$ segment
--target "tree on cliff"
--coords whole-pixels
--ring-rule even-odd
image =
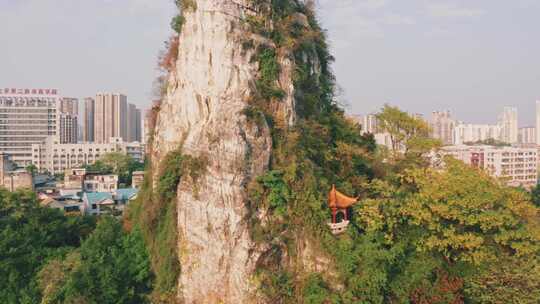
[[[438,144],[430,139],[426,123],[394,107],[386,106],[379,115],[383,128],[393,136],[393,158],[389,160],[375,145],[372,137],[360,135],[358,127],[347,120],[334,95],[334,79],[330,68],[332,60],[323,31],[318,24],[314,12],[301,0],[248,1],[233,32],[246,31],[235,42],[242,54],[249,54],[254,74],[242,92],[252,91],[238,117],[225,117],[243,124],[246,120],[261,138],[266,130],[270,133],[272,150],[267,171],[259,177],[247,178],[253,159],[244,154],[231,166],[225,154],[219,155],[221,166],[205,172],[203,162],[183,154],[181,144],[174,151],[162,148],[185,141],[183,137],[151,147],[160,159],[155,159],[137,203],[130,207],[129,227],[141,228],[155,276],[153,299],[173,302],[186,286],[179,283],[180,276],[202,265],[188,261],[193,253],[186,248],[189,230],[185,229],[178,235],[178,221],[186,219],[176,213],[183,208],[207,211],[233,203],[231,198],[213,201],[200,201],[195,197],[208,195],[199,191],[197,179],[204,172],[204,182],[215,178],[228,170],[241,168],[235,177],[244,177],[249,199],[246,204],[222,213],[230,214],[247,211],[240,224],[249,226],[249,238],[266,250],[256,262],[256,271],[240,278],[258,286],[257,295],[269,303],[430,303],[495,302],[515,296],[524,303],[532,303],[529,288],[537,288],[538,281],[520,270],[537,265],[538,247],[538,211],[524,194],[499,184],[485,174],[451,161],[445,169],[430,169],[423,156]],[[347,194],[361,196],[347,233],[336,237],[328,231],[329,211],[326,206],[326,193],[333,183]],[[196,109],[204,108],[204,97],[191,99],[166,99],[166,107],[154,108],[161,120],[159,139],[175,134],[181,110],[171,117],[170,108],[191,102]],[[165,62],[168,70],[179,83],[178,55],[182,53],[183,41],[175,40]],[[173,28],[185,37],[197,7],[188,5],[174,21]],[[198,244],[196,255],[203,255],[206,248],[224,248],[231,244],[219,234],[218,244]],[[195,237],[199,242],[215,230],[213,222],[197,230]],[[224,136],[202,134],[196,138],[201,142],[220,143]],[[283,110],[289,100],[287,94],[294,95],[293,119]],[[182,85],[167,88],[167,98],[183,91]],[[516,268],[498,267],[496,258],[502,258]],[[191,190],[193,198],[177,201],[178,195]],[[227,137],[248,137],[243,131],[227,133]],[[292,66],[291,81],[284,82],[286,68]],[[227,290],[216,295],[216,303],[228,294]],[[195,76],[205,79],[207,70],[200,75],[183,75],[186,79]],[[180,9],[194,1],[177,1]],[[229,252],[223,252],[223,264],[231,256]],[[502,273],[508,280],[493,280]],[[496,290],[498,295],[486,296],[489,290]],[[213,56],[208,57],[209,66],[215,64]],[[229,272],[225,266],[215,272]],[[199,58],[183,58],[198,63]],[[250,154],[258,147],[250,144]],[[249,255],[256,252],[242,247]],[[396,153],[402,146],[404,155]],[[210,212],[199,212],[208,218]]]

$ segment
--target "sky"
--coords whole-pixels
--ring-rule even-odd
[[[386,102],[413,113],[421,113],[428,117],[432,111],[449,109],[455,119],[477,123],[494,123],[505,105],[518,107],[520,126],[534,124],[535,101],[540,98],[540,0],[316,0],[321,23],[327,32],[335,62],[333,66],[339,88],[339,98],[350,114],[362,114],[378,111]],[[64,96],[84,97],[92,96],[99,91],[123,92],[134,103],[143,108],[148,107],[152,98],[152,83],[157,74],[155,67],[158,55],[171,32],[169,23],[176,10],[172,0],[0,0],[0,87],[35,88],[58,88]]]

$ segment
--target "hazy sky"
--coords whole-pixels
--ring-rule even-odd
[[[540,0],[318,0],[322,24],[327,30],[336,61],[334,67],[342,94],[341,99],[346,100],[350,113],[365,113],[377,110],[386,102],[399,106],[405,110],[427,114],[436,109],[450,109],[456,118],[471,122],[494,122],[503,106],[512,105],[518,107],[521,125],[534,123],[534,101],[540,97]],[[0,87],[48,87],[60,89],[63,94],[77,97],[92,96],[98,91],[118,91],[126,93],[131,101],[143,107],[150,104],[152,81],[156,75],[155,62],[163,43],[171,33],[169,23],[174,10],[173,0],[0,0]]]

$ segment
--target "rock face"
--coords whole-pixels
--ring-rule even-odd
[[[208,160],[206,170],[195,182],[188,177],[183,178],[177,190],[179,257],[181,265],[181,272],[178,284],[178,300],[187,303],[256,303],[260,301],[254,296],[255,286],[251,283],[256,262],[262,251],[250,239],[248,226],[245,221],[247,196],[245,187],[250,180],[263,172],[268,166],[272,147],[269,126],[249,122],[242,113],[247,105],[258,69],[257,63],[250,62],[251,52],[242,50],[241,40],[242,32],[240,18],[250,12],[243,6],[248,6],[248,0],[196,0],[197,9],[184,11],[185,22],[181,31],[179,51],[175,69],[170,75],[166,97],[162,101],[156,122],[152,154],[154,162],[154,169],[159,168],[159,162],[168,152],[181,147],[184,154],[204,157]],[[289,123],[293,123],[294,104],[291,85],[288,84],[286,109],[281,109]],[[282,76],[279,83],[287,82],[287,76]]]

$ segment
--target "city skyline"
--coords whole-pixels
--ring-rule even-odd
[[[340,98],[346,102],[348,112],[355,114],[367,113],[378,110],[386,102],[411,112],[429,115],[433,109],[448,109],[463,120],[489,124],[505,105],[516,107],[521,114],[519,127],[535,125],[534,113],[531,109],[540,95],[538,87],[540,42],[527,37],[539,36],[540,22],[535,13],[540,7],[539,1],[518,0],[509,5],[502,1],[429,1],[412,0],[406,4],[393,0],[318,0],[317,5],[323,28],[327,28],[331,48],[336,60],[334,66],[338,85],[343,91]],[[152,81],[157,76],[156,61],[164,42],[172,33],[169,25],[174,9],[174,2],[169,0],[142,0],[73,2],[64,0],[38,0],[18,1],[9,0],[0,3],[0,25],[4,30],[4,40],[13,41],[0,50],[0,66],[10,72],[0,76],[0,84],[10,87],[33,87],[44,86],[59,87],[66,95],[82,99],[100,91],[122,92],[132,97],[132,101],[141,109],[148,109],[152,98]],[[39,53],[34,52],[32,46],[37,43],[43,46]],[[482,105],[490,106],[481,110]]]

